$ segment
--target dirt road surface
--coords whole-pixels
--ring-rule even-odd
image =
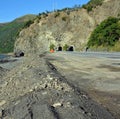
[[[71,53],[63,52],[52,53],[54,54],[48,56],[50,57],[49,59],[50,61],[57,69],[62,75],[62,76],[66,78],[68,82],[72,83],[75,87],[79,88],[82,90],[86,91],[92,99],[93,99],[106,108],[115,116],[119,119],[120,117],[120,53],[93,53],[89,52],[89,53],[84,52],[80,53],[76,53],[70,52]]]
[[[73,54],[65,52],[58,52],[45,54],[37,56],[28,57],[24,57],[16,61],[5,64],[0,64],[0,66],[7,70],[1,69],[3,73],[0,78],[0,119],[119,119],[120,117],[120,73],[120,61],[119,56],[116,55],[112,58],[108,56],[98,55],[99,56],[89,54],[87,55],[81,55],[74,53]]]

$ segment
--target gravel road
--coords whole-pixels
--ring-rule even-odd
[[[82,53],[76,52],[57,52],[50,55],[49,54],[49,59],[52,64],[57,68],[58,72],[59,72],[71,83],[77,87],[87,92],[92,99],[96,101],[103,106],[112,113],[115,117],[119,119],[120,117],[120,53],[111,53],[105,52],[107,53],[101,52],[80,52]]]
[[[0,86],[0,118],[3,119],[119,119],[119,114],[116,110],[120,108],[114,106],[115,110],[112,110],[104,104],[105,102],[100,97],[100,93],[102,97],[103,95],[108,96],[107,92],[111,98],[112,95],[114,99],[118,99],[116,95],[119,95],[119,91],[120,91],[119,87],[116,87],[120,81],[116,78],[119,77],[119,62],[118,58],[114,60],[109,59],[103,58],[95,58],[79,56],[76,56],[76,54],[71,55],[70,53],[60,52],[50,54],[45,54],[38,56],[33,56],[28,58],[26,57],[20,59],[16,64],[17,66],[14,65],[11,69],[7,70],[6,75],[0,78],[3,82]],[[102,74],[108,67],[110,70],[107,69],[109,73]],[[107,84],[114,84],[111,89]],[[112,63],[112,68],[107,66]],[[106,76],[108,76],[106,80],[102,78]],[[107,81],[104,87],[103,81]],[[110,83],[108,83],[111,76],[114,76],[110,80]],[[115,83],[111,83],[111,82],[114,78],[114,82]],[[105,101],[108,101],[108,97],[107,96]],[[97,78],[102,76],[103,77],[100,79]],[[119,100],[115,100],[117,104]],[[15,62],[10,62],[10,64],[13,63],[15,64]],[[104,69],[104,65],[107,65]],[[101,84],[103,86],[101,89]],[[104,88],[107,86],[109,88]],[[114,103],[110,100],[112,104]],[[96,95],[98,91],[98,95]],[[115,82],[118,81],[116,84]]]

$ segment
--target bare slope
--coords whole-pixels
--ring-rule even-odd
[[[102,21],[110,16],[118,17],[119,16],[120,8],[120,1],[118,0],[107,0],[109,1],[104,1],[102,5],[95,8],[90,12],[88,13],[86,9],[81,8],[76,10],[71,11],[65,10],[67,11],[59,11],[47,14],[44,14],[38,17],[31,26],[26,29],[23,29],[19,35],[19,37],[16,42],[15,45],[15,52],[21,50],[25,52],[25,54],[47,51],[48,51],[51,44],[54,44],[57,48],[59,45],[63,47],[66,44],[74,46],[75,50],[79,50],[77,51],[83,50],[86,46],[86,44],[91,33],[98,24]]]

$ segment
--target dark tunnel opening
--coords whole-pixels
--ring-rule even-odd
[[[24,52],[22,52],[21,51],[20,56],[24,56]]]
[[[58,48],[58,51],[62,51],[62,47],[60,45]]]
[[[72,46],[71,45],[68,49],[68,51],[74,51],[74,47]]]

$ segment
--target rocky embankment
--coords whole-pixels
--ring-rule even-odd
[[[26,57],[21,58],[19,62],[16,63],[16,67],[11,68],[6,74],[6,75],[1,77],[0,80],[1,80],[5,81],[2,83],[0,83],[0,118],[3,119],[57,119],[90,119],[114,119],[114,117],[104,108],[89,98],[89,96],[83,91],[73,85],[66,80],[49,61],[49,57],[48,59],[45,55],[42,55],[38,56],[33,56],[28,58]]]
[[[109,17],[119,17],[120,13],[120,0],[105,0],[102,5],[98,6],[88,13],[86,9],[81,8],[77,10],[66,10],[53,12],[45,15],[45,14],[40,16],[39,15],[37,19],[35,19],[34,23],[29,26],[29,27],[24,29],[20,32],[15,44],[14,52],[17,53],[15,52],[23,51],[25,54],[26,55],[30,54],[39,53],[42,51],[49,51],[51,45],[54,45],[57,50],[60,45],[63,49],[67,43],[68,46],[73,46],[74,48],[74,50],[78,51],[85,50],[86,46],[87,43],[92,32],[96,27],[96,26]]]

